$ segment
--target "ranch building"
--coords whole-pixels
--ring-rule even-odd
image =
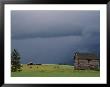
[[[98,57],[94,54],[86,53],[75,53],[74,58],[74,69],[79,70],[91,69],[95,70],[93,69],[99,69],[99,66],[100,62],[99,58],[96,58]]]

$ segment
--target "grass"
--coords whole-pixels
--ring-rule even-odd
[[[64,65],[50,64],[38,65],[34,65],[28,66],[24,64],[22,68],[22,71],[20,72],[12,72],[11,75],[13,77],[99,77],[100,75],[100,71],[88,70],[74,70],[74,67],[69,65]]]

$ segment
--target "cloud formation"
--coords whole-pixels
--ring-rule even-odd
[[[99,12],[95,11],[91,12],[93,11],[12,11],[11,15],[12,25],[12,38],[15,39],[24,39],[28,38],[45,37],[53,37],[70,36],[81,36],[86,27],[89,26],[88,28],[90,28],[92,26],[96,26],[98,28],[100,27],[95,24],[99,23],[98,17]]]
[[[13,48],[17,49],[20,53],[22,57],[21,61],[23,62],[21,63],[26,63],[30,61],[31,59],[38,63],[64,63],[73,64],[73,58],[72,60],[73,54],[73,52],[80,51],[78,52],[83,52],[100,53],[100,11],[71,11],[73,10],[67,11],[60,11],[54,10],[56,11],[51,10],[39,11],[36,10],[32,11],[18,11],[13,10],[11,13],[11,22],[12,48]]]

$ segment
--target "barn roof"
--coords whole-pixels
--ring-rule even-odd
[[[91,53],[76,53],[76,57],[79,59],[98,59],[96,55]]]

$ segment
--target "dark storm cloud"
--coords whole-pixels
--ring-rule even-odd
[[[98,23],[100,21],[97,21],[97,13],[99,13],[100,12],[92,11],[94,12],[90,11],[12,11],[11,15],[12,23],[12,38],[15,39],[25,39],[29,38],[44,37],[53,37],[70,36],[81,36],[84,30],[89,23],[89,26],[93,26],[97,25],[94,23]],[[91,20],[91,22],[87,22],[90,20]]]
[[[45,28],[45,30],[40,29],[42,30],[40,31],[36,31],[38,30],[31,32],[33,31],[28,32],[28,31],[24,33],[25,32],[19,31],[22,33],[19,34],[14,32],[12,32],[16,34],[12,35],[12,38],[15,39],[23,39],[36,38],[38,37],[43,38],[56,37],[70,36],[81,36],[82,35],[82,31],[81,27],[76,26],[73,28],[75,28],[74,30],[71,26],[70,28],[67,26],[63,27],[61,26],[57,26],[55,27],[52,29],[51,29],[48,27],[50,30],[49,30]]]
[[[20,53],[22,57],[21,59],[22,63],[26,63],[32,60],[36,63],[64,63],[73,64],[73,58],[72,60],[73,54],[73,53],[77,51],[81,52],[85,52],[96,53],[94,54],[100,53],[100,11],[50,11],[46,10],[44,11],[12,11],[11,14],[11,25],[12,45],[12,49],[14,48],[18,50]]]

